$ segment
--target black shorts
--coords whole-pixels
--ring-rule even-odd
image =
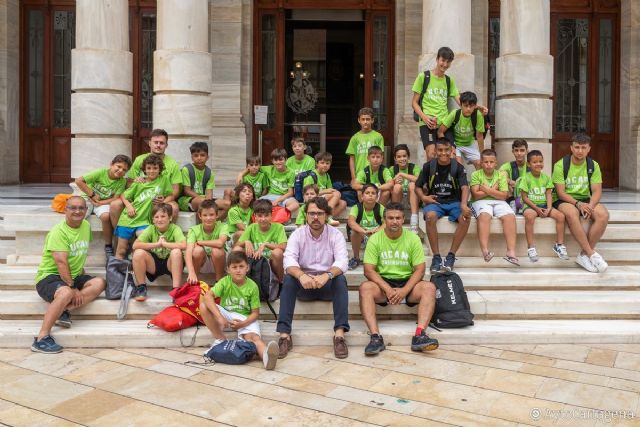
[[[61,279],[60,275],[48,275],[36,284],[36,289],[40,297],[46,302],[51,303],[54,299],[55,294],[58,289],[63,286],[67,286],[65,282]],[[84,284],[95,277],[88,275],[79,275],[73,281],[73,289],[83,290]]]
[[[168,257],[164,259],[159,258],[155,253],[149,252],[152,257],[154,261],[155,267],[155,273],[151,273],[147,272],[146,275],[147,279],[151,282],[155,281],[159,276],[167,275],[171,276],[170,272],[167,265],[168,261]]]
[[[382,277],[384,281],[388,283],[392,288],[401,288],[405,286],[409,279],[409,277],[405,279],[391,279],[383,277]],[[412,307],[418,304],[414,303],[410,303],[406,301],[405,302],[408,307]],[[385,306],[388,305],[388,301],[383,303],[376,303],[381,306]]]
[[[570,203],[559,199],[552,203],[553,208],[558,209],[559,209],[559,206],[564,203]],[[590,199],[585,199],[587,200],[577,200],[583,203],[589,203],[590,201]],[[576,208],[577,210],[577,207]]]
[[[427,125],[423,125],[419,127],[420,135],[424,150],[428,145],[435,144],[438,138],[438,128],[434,129],[430,129]],[[454,140],[453,131],[449,128],[445,133],[444,137],[449,140],[452,146],[455,147]]]

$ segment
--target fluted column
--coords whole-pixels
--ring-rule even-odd
[[[157,0],[157,49],[154,53],[154,79],[153,124],[155,128],[164,128],[169,134],[169,142],[168,153],[181,164],[190,161],[189,145],[196,140],[209,141],[211,133],[211,107],[212,67],[209,42],[208,0]],[[214,154],[210,148],[210,158]]]
[[[76,177],[96,168],[106,166],[116,154],[131,154],[132,114],[132,54],[129,50],[128,0],[76,0],[76,47],[72,51],[71,87],[74,92],[71,96],[71,133],[75,135],[71,144],[71,176]]]
[[[512,160],[511,145],[514,139],[524,138],[528,141],[529,149],[541,150],[545,158],[545,171],[550,174],[552,163],[551,159],[552,149],[549,141],[552,137],[552,102],[551,97],[553,93],[553,58],[550,54],[550,0],[502,0],[500,12],[500,56],[496,60],[496,141],[496,147],[500,161]]]

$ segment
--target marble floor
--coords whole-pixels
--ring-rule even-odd
[[[0,349],[0,424],[15,426],[89,425],[93,426],[134,425],[190,426],[211,425],[297,425],[498,426],[640,426],[640,345],[595,345],[446,345],[429,354],[413,354],[408,347],[390,347],[376,358],[365,358],[361,347],[352,347],[349,358],[336,361],[329,347],[297,347],[271,371],[265,371],[258,360],[243,366],[188,364],[184,362],[202,362],[202,348],[184,349],[70,349],[58,355],[35,354],[26,349]]]

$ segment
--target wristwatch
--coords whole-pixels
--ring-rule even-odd
[[[329,280],[332,280],[334,278],[334,274],[330,271],[327,271],[326,273],[329,278]]]

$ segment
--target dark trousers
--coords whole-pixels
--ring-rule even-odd
[[[301,285],[299,281],[290,275],[286,273],[280,296],[280,306],[276,332],[291,333],[291,327],[297,298],[304,300],[313,300],[332,301],[333,305],[334,321],[334,331],[341,327],[346,333],[350,328],[348,321],[348,291],[346,279],[344,275],[340,275],[329,281],[320,289],[304,289]]]

